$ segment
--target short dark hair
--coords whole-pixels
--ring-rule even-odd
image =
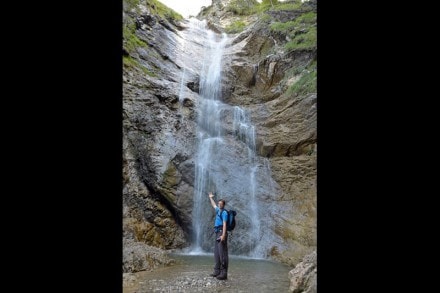
[[[226,201],[224,199],[220,199],[219,202],[221,201],[225,204],[223,205],[226,205]]]

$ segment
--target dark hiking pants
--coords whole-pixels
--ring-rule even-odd
[[[228,236],[227,233],[224,242],[215,240],[214,253],[215,263],[214,272],[217,273],[227,274],[228,266],[228,249],[227,244]],[[221,230],[215,233],[216,235],[215,239],[219,239],[222,234]]]

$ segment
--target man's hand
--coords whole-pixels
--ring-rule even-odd
[[[210,202],[213,208],[216,208],[217,207],[215,201],[213,200],[214,194],[213,196],[212,192],[209,192],[209,196]]]

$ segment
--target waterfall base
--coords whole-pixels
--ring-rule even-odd
[[[259,260],[237,257],[230,257],[229,262],[228,280],[221,281],[209,276],[213,269],[214,262],[213,255],[179,255],[175,254],[170,256],[176,261],[174,265],[167,267],[157,269],[152,272],[140,272],[135,274],[131,274],[131,284],[124,284],[123,293],[164,292],[288,292],[290,283],[288,272],[292,269],[285,265],[265,260]]]

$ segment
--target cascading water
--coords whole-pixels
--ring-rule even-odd
[[[245,143],[247,147],[248,159],[250,163],[249,168],[249,175],[250,173],[249,182],[251,199],[249,205],[251,213],[251,229],[255,232],[251,234],[252,239],[251,243],[250,256],[257,257],[259,256],[255,248],[255,243],[259,243],[260,237],[260,220],[257,203],[258,201],[256,197],[256,180],[255,176],[257,169],[255,151],[255,128],[251,123],[249,117],[245,111],[236,105],[234,109],[233,129],[238,139]]]
[[[223,34],[220,41],[216,41],[216,35],[211,31],[207,31],[206,47],[200,77],[200,95],[202,99],[200,105],[200,109],[197,122],[199,128],[197,132],[197,136],[198,147],[196,156],[195,173],[195,182],[194,186],[195,194],[194,199],[193,222],[195,234],[194,241],[194,252],[202,251],[203,233],[209,233],[203,223],[203,219],[207,219],[205,211],[210,208],[206,206],[206,200],[207,192],[212,191],[214,187],[211,181],[214,179],[210,173],[213,158],[212,154],[218,146],[222,143],[220,118],[221,104],[219,100],[221,96],[221,78],[222,58],[223,50],[227,40],[226,34]]]
[[[233,209],[237,211],[237,226],[229,239],[230,254],[246,256],[254,258],[265,258],[268,254],[273,236],[271,225],[261,214],[261,197],[268,196],[273,192],[267,159],[256,156],[255,135],[255,130],[246,111],[240,107],[228,105],[222,102],[222,74],[227,68],[226,48],[230,41],[226,34],[217,34],[207,28],[206,21],[200,21],[190,18],[186,32],[186,38],[191,40],[191,44],[184,43],[186,57],[182,57],[183,67],[178,101],[182,102],[185,82],[192,76],[199,76],[199,100],[197,106],[197,144],[194,159],[195,170],[193,208],[192,214],[193,230],[192,245],[189,253],[196,254],[212,251],[213,247],[213,238],[212,233],[215,214],[208,198],[208,193],[212,190],[216,195],[215,202],[222,198],[226,199],[226,209]]]

